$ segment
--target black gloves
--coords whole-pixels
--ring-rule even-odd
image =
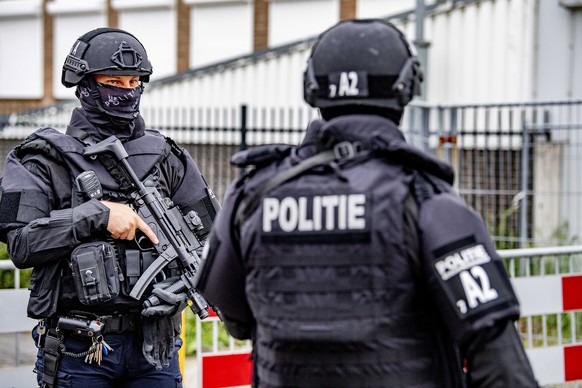
[[[182,282],[178,277],[174,277],[155,284],[151,294],[156,296],[158,300],[156,304],[144,308],[141,314],[145,317],[164,317],[176,315],[178,313],[182,312],[187,305],[187,295]],[[181,291],[177,293],[173,293],[168,289],[180,289]]]
[[[181,318],[179,314],[187,305],[187,296],[182,287],[179,278],[171,278],[156,284],[152,292],[158,299],[147,298],[151,302],[155,302],[147,305],[142,311],[143,346],[142,350],[144,356],[149,363],[159,370],[169,366],[170,362],[174,355],[175,337],[180,334],[181,328]],[[172,289],[182,289],[182,292],[174,293],[168,290],[169,286]]]
[[[143,342],[142,352],[146,360],[158,370],[168,367],[174,354],[175,340],[175,335],[179,334],[180,330],[175,330],[172,317],[164,317],[146,318],[142,318]]]

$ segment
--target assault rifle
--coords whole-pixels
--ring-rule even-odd
[[[209,316],[208,310],[209,306],[204,297],[196,291],[194,282],[197,269],[200,264],[200,259],[195,250],[202,246],[195,233],[203,227],[201,221],[196,212],[190,211],[185,217],[178,207],[168,198],[163,198],[155,187],[144,185],[137,176],[127,160],[128,154],[120,141],[114,135],[96,144],[84,148],[84,156],[89,157],[108,154],[114,157],[122,171],[129,181],[133,190],[131,194],[137,213],[154,232],[158,238],[159,243],[154,245],[159,257],[142,273],[129,295],[139,301],[148,286],[166,265],[176,259],[181,273],[179,280],[168,287],[164,290],[177,294],[186,291],[188,298],[188,304],[193,312],[203,319]],[[144,307],[157,306],[161,301],[153,294],[144,301]]]

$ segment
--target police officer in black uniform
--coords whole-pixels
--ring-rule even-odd
[[[182,387],[177,352],[180,347],[180,313],[185,305],[185,295],[164,291],[180,274],[179,268],[171,263],[156,277],[156,286],[148,288],[139,301],[129,294],[140,276],[157,257],[153,246],[159,242],[157,235],[130,206],[133,191],[113,158],[83,156],[85,148],[113,136],[120,140],[128,155],[127,160],[138,178],[156,188],[162,196],[168,198],[186,214],[194,210],[200,218],[203,228],[197,231],[198,240],[205,241],[217,211],[216,200],[190,155],[173,141],[156,131],[147,129],[139,112],[140,98],[153,70],[144,46],[132,34],[119,29],[99,28],[83,35],[76,40],[63,66],[62,84],[75,88],[82,107],[74,109],[66,134],[51,128],[38,129],[11,152],[6,161],[1,184],[0,231],[12,260],[18,268],[32,268],[28,315],[40,321],[32,332],[39,349],[35,370],[40,387]],[[143,300],[152,294],[156,288],[160,303],[143,309]]]
[[[257,147],[235,155],[231,161],[238,166],[255,166],[248,175],[232,184],[211,233],[198,286],[203,295],[221,309],[228,331],[236,338],[253,340],[253,385],[259,387],[529,387],[538,386],[513,322],[519,317],[518,301],[481,218],[452,191],[453,171],[449,165],[407,144],[398,126],[406,104],[418,93],[423,74],[413,47],[396,27],[382,20],[354,20],[341,22],[322,34],[312,50],[304,76],[305,101],[320,110],[323,120],[312,121],[299,147],[275,145]]]

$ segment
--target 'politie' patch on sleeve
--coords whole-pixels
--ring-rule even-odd
[[[341,242],[350,243],[370,241],[370,224],[372,211],[370,199],[364,193],[350,193],[346,194],[286,196],[272,196],[264,198],[262,204],[262,241],[271,242],[336,243]]]
[[[505,305],[510,300],[514,298],[513,293],[508,286],[508,282],[504,280],[503,268],[501,263],[492,259],[483,244],[473,241],[471,243],[457,247],[445,252],[443,248],[438,249],[439,254],[434,262],[434,270],[445,294],[459,316],[463,319],[484,314],[488,311],[496,309],[501,305]],[[463,243],[469,243],[465,239]]]

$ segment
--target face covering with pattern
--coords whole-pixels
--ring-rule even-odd
[[[143,133],[143,122],[139,113],[139,105],[143,87],[141,86],[131,89],[117,87],[90,82],[89,81],[78,84],[76,94],[80,101],[83,108],[84,114],[91,123],[101,130],[97,137],[100,140],[112,134],[123,140],[139,136]],[[94,89],[98,93],[91,93]]]
[[[103,109],[109,114],[116,117],[130,119],[137,117],[139,110],[140,98],[143,90],[141,86],[131,89],[96,83]]]

